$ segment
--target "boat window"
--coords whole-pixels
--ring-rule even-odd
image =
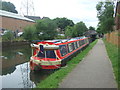
[[[60,45],[60,52],[62,56],[63,56],[67,54],[67,49],[66,45]]]
[[[73,50],[75,50],[75,47],[73,42],[72,45]]]
[[[81,40],[81,47],[83,44],[83,40]]]
[[[46,52],[46,57],[49,58],[56,58],[56,56],[54,50],[50,50],[52,51],[49,50],[47,51]]]
[[[85,40],[83,40],[83,46],[85,44]]]
[[[66,44],[67,53],[71,52],[69,50],[68,44]]]
[[[80,46],[84,45],[84,40],[81,40],[80,42]]]
[[[48,50],[43,52],[40,51],[37,56],[43,58],[45,58],[45,53],[46,51],[46,58],[56,58],[56,56],[54,50]]]
[[[74,43],[70,43],[68,44],[69,50],[71,53],[74,49]]]
[[[89,43],[87,38],[86,40],[85,38],[87,44],[88,43]]]
[[[77,42],[74,42],[74,48],[77,49],[78,47],[77,46]]]
[[[84,45],[86,43],[86,39],[84,39]]]
[[[87,39],[83,40],[86,42],[84,43],[87,43]]]
[[[70,43],[68,44],[69,52],[73,51],[72,46],[72,44]]]
[[[77,46],[80,47],[79,41],[77,41]]]
[[[40,51],[39,52],[37,56],[38,57],[44,58],[45,56],[44,52]]]
[[[88,44],[89,42],[88,38],[87,40],[86,38],[87,42]]]
[[[82,46],[82,40],[79,41],[80,46]]]

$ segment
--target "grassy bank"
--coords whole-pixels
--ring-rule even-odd
[[[80,53],[75,57],[70,60],[67,64],[67,67],[66,68],[62,68],[54,73],[52,74],[40,83],[36,85],[38,86],[35,88],[58,88],[59,83],[60,83],[65,76],[70,72],[71,72],[74,67],[85,57],[92,48],[97,42],[97,40],[95,41],[88,46],[84,51]]]
[[[109,43],[106,40],[103,40],[105,44],[108,55],[111,61],[114,73],[117,82],[119,86],[120,85],[120,79],[118,79],[118,76],[120,76],[120,73],[118,73],[118,63],[120,63],[120,61],[118,62],[119,59],[118,59],[118,47],[116,45],[114,45],[112,43]],[[120,65],[120,64],[119,65]]]

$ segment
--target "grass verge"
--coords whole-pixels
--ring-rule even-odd
[[[112,64],[113,70],[116,80],[118,84],[118,87],[120,85],[120,79],[117,77],[120,76],[120,73],[118,73],[118,63],[120,63],[120,61],[118,61],[119,59],[118,59],[118,47],[116,45],[113,45],[112,43],[108,43],[105,39],[103,39],[104,42],[106,47],[107,52]],[[120,64],[119,65],[120,65]]]
[[[35,88],[58,88],[59,84],[66,75],[70,72],[71,72],[74,67],[85,57],[92,48],[97,42],[97,40],[93,42],[84,50],[75,57],[70,60],[67,64],[67,67],[66,68],[62,68],[59,70],[55,72],[49,76],[44,80],[40,83],[36,85],[38,86]]]

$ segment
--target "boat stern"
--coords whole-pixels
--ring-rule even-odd
[[[61,60],[56,59],[58,60],[55,59],[52,59],[52,60],[48,58],[45,58],[39,59],[36,57],[31,57],[30,62],[30,69],[32,70],[45,69],[57,69],[61,67]]]

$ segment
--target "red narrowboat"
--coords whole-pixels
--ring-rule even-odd
[[[30,68],[31,70],[46,69],[56,69],[61,67],[64,61],[65,62],[67,59],[68,58],[76,52],[87,46],[89,43],[89,41],[87,37],[78,37],[76,38],[67,39],[57,40],[49,40],[38,42],[36,43],[38,44],[31,44],[32,50],[32,56],[30,58]]]

